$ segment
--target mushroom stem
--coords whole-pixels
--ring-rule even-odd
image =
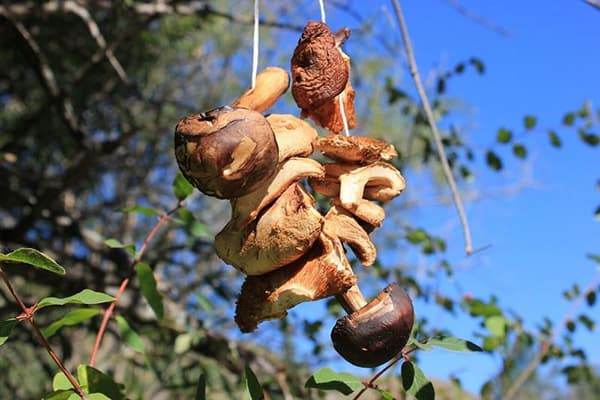
[[[347,291],[336,296],[336,298],[341,305],[348,314],[351,314],[365,306],[367,302],[359,288],[358,285],[354,285],[347,290]]]

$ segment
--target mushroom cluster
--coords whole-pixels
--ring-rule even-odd
[[[350,363],[364,367],[374,367],[389,360],[401,351],[408,339],[414,320],[413,305],[407,294],[395,283],[388,286],[369,303],[360,292],[356,275],[351,268],[344,245],[349,247],[358,261],[365,266],[372,265],[376,258],[376,248],[368,235],[382,224],[386,214],[381,204],[400,194],[405,187],[403,176],[389,161],[397,155],[393,145],[371,138],[340,135],[343,112],[351,129],[357,124],[354,115],[354,93],[349,80],[349,59],[340,48],[350,33],[346,28],[335,34],[322,22],[308,22],[292,58],[292,93],[304,117],[308,116],[332,133],[322,138],[308,122],[289,114],[263,115],[289,88],[289,76],[285,70],[270,66],[257,76],[255,87],[247,91],[229,106],[183,118],[175,128],[175,156],[184,176],[204,194],[231,201],[231,219],[215,238],[214,246],[219,257],[247,276],[237,301],[235,320],[242,332],[252,332],[264,320],[284,317],[289,309],[300,303],[335,296],[348,315],[338,320],[331,333],[334,348]],[[315,206],[315,199],[304,183],[314,192],[331,199],[329,208],[323,216]],[[309,157],[316,151],[333,161],[323,164]]]

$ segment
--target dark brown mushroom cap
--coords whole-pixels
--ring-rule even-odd
[[[309,21],[305,27],[291,60],[291,69],[293,82],[292,94],[299,107],[304,110],[309,110],[319,106],[334,98],[343,91],[349,78],[349,70],[336,43],[336,38],[327,25],[321,22]]]
[[[414,321],[414,311],[411,299],[397,283],[392,283],[385,288],[375,299],[360,309],[345,317],[338,319],[331,333],[332,342],[337,352],[345,359],[356,366],[368,368],[376,367],[390,360],[400,352],[408,341]]]
[[[179,121],[175,129],[175,155],[180,168],[186,179],[205,194],[221,198],[237,198],[253,191],[274,174],[278,163],[278,148],[273,131],[263,115],[255,111],[243,108],[222,107],[211,111],[186,117]]]

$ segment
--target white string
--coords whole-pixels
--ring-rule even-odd
[[[319,0],[320,9],[321,17],[321,21],[322,23],[326,23],[326,16],[324,4],[324,0]]]
[[[342,98],[344,96],[339,95],[338,98],[339,98],[339,102],[342,119],[344,130],[345,136],[350,136],[348,123],[347,118],[345,112],[344,104]]]
[[[253,45],[252,73],[252,80],[251,89],[254,89],[256,85],[256,81],[258,66],[259,39],[259,0],[254,0],[254,22]]]

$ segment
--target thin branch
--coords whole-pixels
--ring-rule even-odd
[[[548,339],[542,341],[540,350],[515,380],[502,397],[502,399],[507,400],[513,399],[518,391],[523,386],[545,357],[550,349],[552,343],[559,335],[575,313],[577,309],[581,306],[587,294],[595,290],[600,280],[600,272],[598,272],[591,281],[586,290],[582,291],[578,298],[574,301],[560,323],[552,333]]]
[[[112,316],[117,303],[127,287],[135,271],[135,266],[140,263],[143,255],[147,249],[150,242],[158,232],[163,225],[171,219],[171,215],[173,214],[183,206],[183,203],[180,201],[175,208],[165,213],[161,216],[145,238],[141,247],[133,261],[130,264],[126,278],[123,279],[113,301],[104,312],[103,318],[97,334],[95,342],[90,358],[89,365],[94,366],[97,354],[105,332],[109,322]]]
[[[102,53],[113,67],[119,77],[124,83],[128,83],[128,77],[122,66],[113,53],[112,47],[108,47],[107,43],[98,26],[87,9],[72,1],[66,1],[61,4],[64,9],[73,13],[80,17],[86,25],[90,34],[95,40],[98,46],[102,51]]]
[[[447,4],[459,13],[467,18],[472,20],[482,26],[497,33],[498,34],[504,36],[508,36],[512,33],[509,30],[475,13],[461,4],[458,0],[445,0]]]
[[[411,42],[408,31],[400,5],[398,0],[392,0],[392,2],[401,31],[406,50],[410,71],[414,81],[426,115],[431,128],[434,141],[444,174],[452,193],[452,197],[463,229],[465,244],[465,251],[467,255],[473,254],[473,250],[469,225],[464,210],[460,194],[456,186],[445,152],[444,146],[439,132],[437,128],[436,122],[423,85],[421,79],[417,66]]]
[[[51,98],[58,106],[62,118],[78,142],[82,144],[83,138],[83,134],[76,116],[75,115],[74,108],[69,98],[63,95],[60,90],[57,81],[48,61],[37,42],[23,24],[19,21],[15,19],[11,11],[8,7],[0,5],[0,15],[4,16],[10,22],[20,35],[36,58],[38,71],[43,85]]]
[[[596,8],[596,9],[600,10],[600,1],[598,0],[582,0],[586,3],[591,6]]]
[[[21,309],[22,313],[19,317],[19,319],[26,319],[30,324],[34,332],[54,362],[70,382],[78,396],[83,399],[87,399],[85,394],[74,377],[66,367],[56,353],[54,352],[49,343],[37,325],[34,320],[34,313],[37,306],[29,307],[26,306],[8,278],[1,266],[0,269],[0,277],[4,282],[13,297]]]

